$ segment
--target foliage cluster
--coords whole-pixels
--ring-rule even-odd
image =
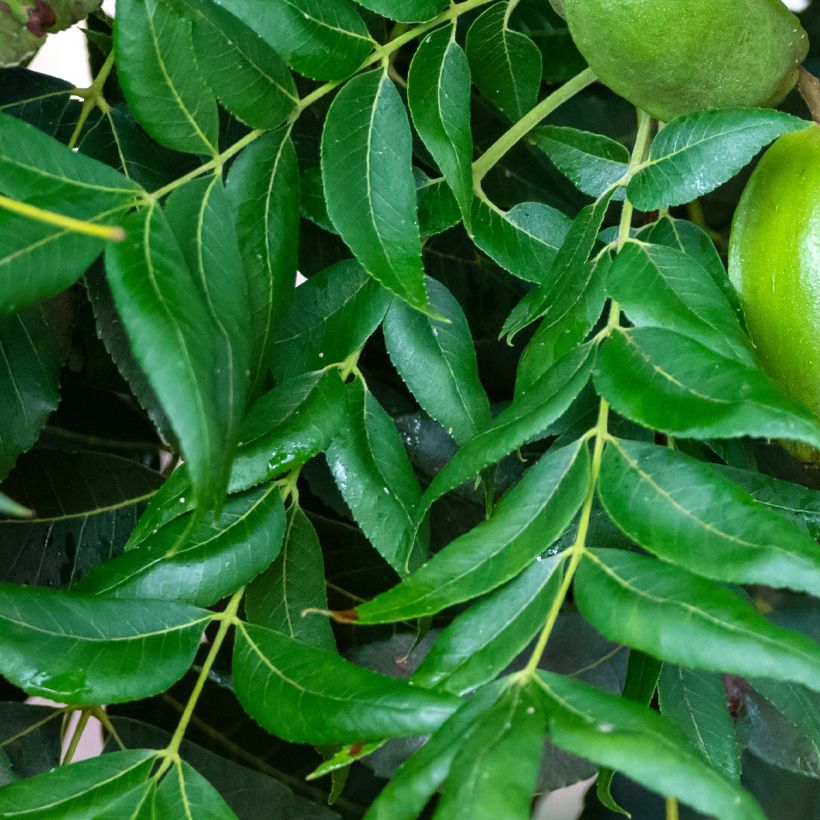
[[[94,83],[84,90],[16,66],[0,76],[0,573],[0,817],[257,818],[527,818],[537,795],[600,773],[585,817],[609,816],[623,804],[641,818],[679,809],[733,820],[814,815],[820,774],[820,660],[816,598],[820,590],[820,495],[816,476],[786,454],[779,440],[820,448],[819,419],[784,395],[761,368],[723,262],[731,216],[752,159],[778,136],[810,127],[798,99],[781,109],[735,108],[693,112],[662,126],[597,83],[546,0],[118,0],[116,22],[99,13],[88,20]],[[92,716],[105,725],[105,754],[72,764],[76,738]],[[81,723],[61,757],[61,726],[74,711]],[[818,3],[801,20],[820,43]],[[27,705],[26,695],[46,696],[64,708]]]

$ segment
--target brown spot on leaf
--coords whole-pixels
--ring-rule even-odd
[[[36,0],[36,6],[28,11],[29,17],[27,24],[27,29],[36,37],[43,37],[47,32],[47,30],[55,24],[57,19],[53,8],[42,0]]]
[[[349,755],[354,758],[360,754],[364,747],[364,743],[362,742],[352,743],[349,749]]]
[[[355,608],[351,609],[338,611],[333,611],[332,614],[333,619],[340,623],[352,623],[358,621],[359,616]]]

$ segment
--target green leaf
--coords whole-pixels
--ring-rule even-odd
[[[353,5],[347,0],[268,0],[261,15],[257,0],[212,0],[236,16],[254,31],[296,71],[307,77],[319,80],[341,81],[353,74],[376,45],[370,36],[363,20]]]
[[[142,793],[148,789],[148,779],[155,761],[155,753],[147,750],[127,750],[87,760],[58,768],[0,789],[0,814],[4,817],[71,817],[130,816],[142,801]],[[125,810],[125,806],[117,803],[127,795],[131,795],[128,815],[108,813],[115,807]]]
[[[300,642],[331,650],[335,648],[335,640],[327,618],[303,617],[302,613],[308,608],[327,609],[327,601],[323,557],[318,537],[309,519],[298,506],[294,505],[288,512],[281,553],[270,567],[249,586],[244,601],[246,615],[249,621],[278,631]]]
[[[416,129],[441,170],[455,196],[461,211],[468,223],[473,195],[472,170],[473,141],[470,126],[470,103],[471,81],[470,68],[465,54],[454,38],[454,31],[445,27],[426,36],[414,56],[408,76],[408,102]]]
[[[468,322],[458,302],[441,283],[430,279],[428,285],[433,309],[450,323],[435,321],[395,301],[389,309],[384,324],[384,334],[391,361],[423,409],[449,432],[458,444],[464,445],[490,422],[489,401],[479,379],[476,355]]]
[[[748,793],[713,769],[687,745],[686,739],[656,713],[642,706],[597,690],[580,681],[540,671],[536,680],[549,718],[549,735],[551,740],[562,748],[589,758],[600,765],[619,770],[632,779],[663,794],[677,798],[705,814],[733,820],[764,820],[765,816]]]
[[[460,700],[448,695],[432,693],[352,664],[332,652],[296,641],[264,627],[241,623],[237,631],[233,665],[234,683],[237,696],[248,713],[268,731],[292,742],[323,743],[344,743],[354,736],[361,741],[428,734],[437,728],[455,711]]]
[[[450,543],[399,585],[360,605],[348,615],[358,623],[387,623],[431,615],[457,603],[463,602],[488,592],[517,576],[543,553],[573,519],[588,489],[589,459],[587,446],[577,443],[546,454],[498,503],[491,517]]]
[[[480,690],[473,696],[462,701],[462,705],[432,735],[428,741],[399,768],[370,807],[365,816],[366,820],[416,820],[448,774],[454,760],[467,733],[500,696],[501,685],[491,685]]]
[[[174,764],[159,783],[154,785],[152,797],[151,818],[186,818],[186,820],[231,820],[237,816],[210,783],[191,766],[182,760]]]
[[[783,395],[761,370],[745,366],[705,347],[699,342],[669,330],[648,327],[615,330],[598,354],[595,386],[618,413],[633,421],[673,434],[693,438],[735,438],[746,436],[792,440],[820,447],[820,425],[810,412],[796,405]]]
[[[104,264],[95,264],[86,274],[84,278],[86,294],[93,310],[97,334],[122,377],[125,381],[139,404],[144,410],[162,440],[174,452],[179,452],[179,443],[169,420],[135,355],[119,314],[105,274]]]
[[[341,236],[370,275],[413,307],[423,311],[430,311],[421,258],[421,243],[417,214],[416,193],[412,170],[412,137],[405,107],[397,90],[385,73],[377,69],[358,76],[348,82],[335,98],[328,112],[322,139],[322,172],[329,216]]]
[[[77,591],[120,598],[147,598],[209,606],[251,581],[271,564],[282,547],[285,519],[279,488],[273,483],[228,497],[218,520],[199,525],[191,532],[192,513],[180,517],[160,529],[138,547],[97,568],[76,587]]]
[[[252,338],[247,319],[248,303],[245,275],[229,201],[220,179],[216,176],[210,179],[195,180],[173,192],[166,203],[165,214],[207,308],[214,331],[210,341],[211,369],[215,377],[216,413],[223,427],[223,434],[229,449],[236,440],[240,421],[244,415],[248,396]]]
[[[292,304],[273,334],[271,369],[274,376],[278,381],[306,372],[319,370],[327,365],[344,362],[350,355],[360,350],[382,322],[391,300],[391,295],[369,276],[355,260],[344,260],[313,276],[297,289]]]
[[[145,130],[160,143],[175,150],[199,154],[216,155],[219,131],[216,99],[197,70],[191,35],[191,21],[178,16],[159,0],[122,0],[117,10],[117,20],[114,29],[114,41],[119,80],[131,111]]]
[[[530,133],[530,138],[550,159],[555,166],[583,193],[597,198],[627,174],[629,159],[629,151],[623,144],[603,135],[564,126],[541,126]]]
[[[304,463],[327,448],[344,422],[346,411],[346,394],[337,370],[295,377],[256,400],[239,430],[242,437],[229,477],[228,492],[235,493],[252,488]],[[127,549],[133,549],[152,535],[152,531],[194,508],[194,499],[191,495],[191,481],[187,466],[182,465],[165,483],[154,498],[129,539]]]
[[[693,747],[702,755],[712,768],[723,773],[732,780],[739,781],[741,767],[734,726],[727,707],[725,691],[721,675],[686,669],[676,665],[664,664],[658,687],[658,696],[662,715],[686,736]]]
[[[820,557],[815,539],[787,523],[782,516],[758,502],[710,466],[671,449],[645,443],[611,439],[604,452],[601,471],[600,496],[608,514],[631,539],[659,557],[705,577],[720,581],[791,588],[820,595]]]
[[[474,82],[486,100],[496,106],[513,122],[518,121],[537,103],[542,73],[542,53],[529,37],[509,28],[509,18],[513,8],[506,3],[496,3],[480,15],[471,26],[467,34],[466,47]]]
[[[166,689],[186,672],[193,660],[202,633],[210,618],[210,613],[194,607],[166,602],[116,600],[46,589],[0,584],[0,674],[28,693],[72,704],[114,703],[144,698]]]
[[[394,422],[361,381],[357,381],[347,387],[348,399],[348,416],[326,453],[327,461],[338,488],[357,522],[380,555],[401,575],[405,575],[409,567],[427,550],[423,539],[414,545],[414,513],[421,496],[421,490]]]
[[[22,200],[35,199],[52,202],[52,210],[64,200],[70,200],[79,211],[71,211],[70,215],[86,218],[81,213],[93,214],[94,207],[98,212],[120,205],[130,205],[142,191],[138,185],[105,164],[76,152],[31,125],[0,112],[0,189],[9,196]]]
[[[807,532],[816,540],[820,540],[820,491],[810,489],[806,487],[759,473],[718,465],[717,469],[758,501],[788,518],[801,529]]]
[[[68,333],[72,318],[70,304],[55,302],[31,306],[13,316],[0,319],[0,353],[4,366],[0,374],[0,416],[3,420],[0,436],[0,477],[5,477],[15,463],[19,455],[32,447],[39,437],[42,427],[59,402],[59,374],[68,346]]]
[[[358,4],[387,18],[400,22],[421,22],[429,20],[446,10],[448,6],[447,0],[355,0]]]
[[[583,208],[574,221],[549,269],[541,278],[541,284],[525,296],[509,315],[500,333],[510,339],[521,330],[540,317],[545,315],[552,321],[558,321],[575,306],[578,298],[579,283],[582,291],[592,279],[595,265],[587,260],[594,248],[600,228],[612,197],[611,191],[595,202]]]
[[[12,518],[18,518],[29,519],[35,516],[34,510],[27,508],[4,493],[0,492],[0,515]]]
[[[50,770],[59,766],[61,753],[61,723],[59,719],[63,713],[51,707],[15,702],[0,702],[0,752],[6,754],[13,776],[21,778],[27,778]]]
[[[189,269],[167,220],[157,207],[128,217],[126,241],[110,246],[106,258],[106,271],[115,302],[133,347],[135,355],[167,414],[179,439],[194,486],[194,497],[203,508],[217,507],[222,497],[235,442],[231,428],[238,413],[228,397],[232,395],[232,374],[214,364],[224,361],[226,341],[215,325],[211,308]]]
[[[608,639],[628,644],[663,660],[694,668],[748,676],[762,676],[803,684],[813,689],[819,688],[820,649],[814,641],[800,634],[768,623],[751,605],[731,591],[679,568],[641,555],[615,550],[594,550],[586,555],[576,576],[575,597],[581,612]]]
[[[616,257],[608,278],[608,293],[622,305],[632,323],[638,326],[660,327],[677,332],[694,339],[718,353],[752,367],[757,363],[749,341],[742,330],[736,313],[711,275],[692,256],[673,248],[630,241]]]
[[[254,128],[271,129],[279,125],[294,111],[299,99],[293,78],[278,53],[253,30],[224,8],[209,0],[180,0],[192,15],[192,41],[196,65],[205,81],[224,106],[238,119]]]
[[[122,210],[134,202],[140,190],[138,186],[111,168],[73,151],[30,125],[0,112],[0,190],[8,196],[73,218],[105,224],[118,224]],[[0,209],[0,319],[36,302],[49,298],[64,290],[77,280],[104,247],[104,240],[73,233],[64,228],[39,222]]]
[[[431,180],[419,170],[414,168],[417,190],[418,219],[423,243],[432,236],[442,233],[462,222],[462,215],[453,193],[444,179]]]
[[[133,461],[115,456],[81,451],[76,453],[38,448],[22,458],[3,486],[36,512],[30,519],[0,520],[0,580],[54,587],[71,586],[97,565],[121,553],[129,535],[145,505],[161,484],[161,475]]]
[[[339,820],[339,815],[325,806],[298,796],[285,784],[257,770],[246,767],[205,749],[187,740],[183,740],[179,749],[182,759],[193,767],[217,789],[236,814],[245,820],[266,820],[271,816],[304,820]],[[111,714],[110,719],[119,737],[127,747],[165,749],[172,740],[171,733],[140,721]],[[118,747],[110,735],[103,750],[106,755]],[[165,820],[166,815],[156,819]]]
[[[757,678],[750,681],[755,689],[762,695],[797,729],[803,734],[808,741],[815,760],[815,768],[820,757],[820,696],[799,685]],[[800,770],[805,773],[805,766]]]
[[[47,134],[54,135],[58,128],[69,106],[72,85],[64,80],[22,67],[8,67],[0,70],[0,111],[30,123]]]
[[[478,820],[493,820],[500,817],[511,820],[528,820],[540,766],[546,732],[546,718],[541,705],[528,688],[513,684],[466,732],[460,749],[453,761],[434,817],[441,820],[469,817]]]
[[[589,347],[581,347],[571,352],[552,367],[528,390],[523,392],[501,413],[454,455],[435,477],[426,490],[417,514],[419,519],[436,500],[546,430],[548,426],[565,412],[588,382],[593,364],[593,353]]]
[[[753,109],[743,108],[698,112],[680,117],[669,123],[652,142],[649,159],[634,175],[627,188],[628,197],[638,210],[649,211],[687,203],[713,190],[732,177],[754,158],[757,152],[780,135],[807,127],[806,121],[785,113],[767,109]]]
[[[246,273],[248,298],[246,310],[249,314],[253,343],[251,384],[256,388],[266,376],[273,359],[273,346],[277,327],[292,297],[298,261],[300,185],[296,153],[286,128],[263,136],[243,150],[231,167],[227,180],[226,188],[235,217],[238,239]]]
[[[560,211],[545,204],[534,202],[520,204],[505,213],[487,200],[476,197],[473,201],[470,228],[470,236],[476,246],[500,266],[518,278],[539,284],[545,281],[557,254],[571,227],[570,219]]]
[[[622,694],[622,698],[648,708],[654,698],[663,664],[655,658],[633,649],[629,653],[627,672]],[[611,791],[612,782],[615,775],[615,770],[604,766],[599,771],[596,783],[596,793],[599,800],[605,807],[619,814],[631,816],[613,797]]]
[[[516,382],[516,395],[520,396],[529,389],[559,360],[585,339],[600,317],[606,300],[606,283],[611,264],[611,257],[603,255],[595,264],[584,269],[585,277],[571,287],[567,281],[556,296],[557,301],[549,306],[546,314],[521,355],[518,366]]]
[[[437,638],[432,648],[412,677],[418,685],[460,694],[472,690],[494,679],[523,651],[543,625],[560,583],[560,574],[556,570],[563,564],[561,555],[553,555],[543,559],[538,558],[519,576],[460,614]]]

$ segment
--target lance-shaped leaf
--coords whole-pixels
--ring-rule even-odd
[[[7,196],[80,220],[119,224],[122,210],[135,200],[140,191],[138,186],[110,167],[73,151],[36,128],[13,117],[0,113],[0,190]],[[66,228],[46,224],[3,210],[0,214],[0,318],[9,315],[32,303],[54,296],[77,280],[103,248],[103,240],[70,232]]]
[[[0,410],[3,420],[0,436],[0,477],[5,477],[16,461],[19,455],[32,447],[39,437],[42,427],[59,402],[59,374],[68,346],[72,311],[69,302],[55,302],[31,306],[13,316],[0,319],[0,353],[4,366],[0,374]]]
[[[211,0],[180,0],[192,17],[192,42],[197,65],[203,78],[226,108],[239,119],[254,128],[271,129],[281,124],[293,111],[298,102],[298,95],[293,78],[278,53],[251,28],[246,25],[224,8]]]
[[[639,210],[650,211],[686,203],[713,190],[728,180],[753,159],[757,152],[780,135],[807,127],[805,120],[772,109],[740,109],[723,109],[693,113],[673,120],[653,140],[648,161],[634,175],[627,189],[629,199]]]
[[[664,562],[629,552],[614,550],[595,550],[584,557],[576,577],[575,596],[581,612],[607,638],[632,646],[661,659],[693,668],[737,674],[743,676],[762,676],[803,684],[815,690],[820,688],[820,648],[816,642],[799,633],[771,624],[746,601],[734,593],[707,580]]]
[[[111,246],[106,256],[106,271],[115,302],[133,347],[135,355],[167,414],[179,439],[195,489],[194,496],[204,509],[217,506],[223,493],[236,439],[228,428],[226,394],[231,394],[232,374],[214,365],[224,360],[224,338],[215,327],[212,313],[187,264],[165,216],[158,208],[152,207],[127,219],[127,240]]]
[[[592,367],[592,351],[588,348],[577,348],[556,364],[528,390],[523,392],[501,413],[466,445],[460,449],[435,477],[426,490],[417,514],[419,519],[437,499],[544,431],[549,425],[563,414],[588,382]]]
[[[608,278],[609,294],[622,305],[634,325],[666,328],[690,337],[721,354],[753,367],[756,361],[749,341],[741,328],[737,315],[712,276],[691,256],[681,251],[660,245],[629,242],[616,257]]]
[[[597,198],[627,174],[629,159],[629,151],[623,144],[603,135],[563,126],[547,125],[531,131],[530,138],[550,159],[557,169],[569,179],[583,193]]]
[[[592,265],[585,267],[580,281],[571,287],[567,282],[556,297],[557,301],[549,306],[544,317],[521,355],[518,366],[516,382],[516,395],[520,396],[534,385],[554,364],[584,340],[600,317],[606,302],[606,283],[611,263],[611,257],[605,254]]]
[[[490,202],[480,198],[474,198],[472,206],[470,236],[476,246],[506,271],[523,280],[540,284],[544,282],[572,224],[569,218],[559,210],[542,203],[521,203],[505,213]]]
[[[260,14],[260,9],[257,0],[212,0],[239,18],[265,41],[297,72],[312,79],[338,81],[344,80],[356,71],[376,44],[369,34],[365,22],[349,0],[271,0],[265,4],[264,14]]]
[[[558,321],[577,303],[579,286],[582,291],[593,276],[594,266],[588,259],[593,249],[612,196],[611,190],[594,203],[585,207],[577,216],[548,272],[541,279],[541,284],[524,297],[505,321],[501,334],[511,338],[521,330],[541,316],[548,316],[551,321]]]
[[[478,820],[492,820],[502,817],[512,820],[528,820],[542,757],[547,720],[540,698],[534,695],[527,686],[513,685],[466,732],[461,748],[453,761],[434,817],[441,819],[468,817]]]
[[[761,504],[711,467],[682,453],[652,444],[611,439],[604,453],[600,483],[600,495],[608,514],[632,540],[662,558],[696,573],[719,581],[785,587],[820,595],[820,556],[815,540],[809,535],[790,525],[782,516]]]
[[[441,170],[454,194],[462,213],[469,223],[472,196],[472,164],[473,142],[470,126],[470,101],[471,83],[470,68],[465,54],[455,39],[454,30],[444,27],[424,38],[413,59],[408,76],[408,101],[416,129]]]
[[[155,763],[155,752],[146,750],[127,750],[105,755],[58,768],[0,789],[0,815],[11,818],[22,817],[65,817],[114,816],[110,812],[116,807],[126,809],[122,802],[127,797],[129,814],[116,816],[132,816],[142,802],[144,793],[148,788],[151,771]]]
[[[400,22],[417,22],[429,20],[446,10],[448,6],[447,0],[355,0],[358,4],[387,18]]]
[[[354,737],[362,741],[393,737],[427,735],[439,727],[458,707],[459,699],[449,695],[433,693],[357,666],[329,651],[299,642],[265,627],[241,623],[237,631],[233,665],[234,686],[238,698],[249,714],[267,730],[291,742],[324,743],[343,743]]]
[[[355,519],[377,551],[401,575],[405,575],[410,564],[417,563],[427,549],[424,536],[414,545],[414,513],[421,496],[421,491],[395,423],[361,381],[357,381],[347,387],[348,399],[348,415],[327,451],[326,457],[337,486]]]
[[[398,91],[384,72],[376,70],[358,76],[348,82],[334,100],[328,112],[322,139],[322,172],[329,216],[341,236],[370,275],[413,307],[425,311],[430,311],[421,258],[421,244],[417,213],[416,193],[412,170],[412,138],[406,110]]]
[[[578,443],[547,454],[500,500],[491,517],[448,545],[400,584],[344,615],[349,619],[361,623],[386,623],[430,615],[490,591],[516,576],[547,549],[573,519],[588,488],[589,472],[589,456],[585,445]]]
[[[122,0],[117,10],[117,23],[114,29],[114,42],[119,81],[130,108],[142,127],[156,140],[167,147],[183,152],[217,155],[218,123],[216,99],[197,69],[191,36],[191,21],[175,14],[168,5],[157,0]]]
[[[759,502],[789,518],[801,529],[807,532],[816,540],[820,540],[820,491],[752,471],[718,465],[716,468]]]
[[[743,436],[792,440],[820,447],[820,425],[810,413],[786,398],[761,370],[745,366],[713,351],[694,340],[669,330],[650,327],[615,330],[598,355],[595,385],[620,415],[649,427],[685,437],[698,438],[735,438]]]
[[[281,553],[269,568],[252,583],[247,591],[244,602],[246,615],[249,621],[278,631],[298,641],[331,650],[335,648],[335,640],[328,618],[302,617],[302,613],[308,608],[327,609],[327,601],[323,557],[319,540],[313,525],[298,505],[294,505],[288,512]]]
[[[432,303],[436,312],[447,319],[449,323],[440,322],[418,313],[397,302],[390,307],[384,322],[384,333],[390,358],[400,375],[423,409],[449,432],[458,444],[464,445],[490,422],[490,410],[488,398],[480,382],[475,351],[468,322],[459,304],[444,286],[434,280],[427,280]]]
[[[474,82],[488,102],[498,107],[513,123],[522,118],[537,102],[542,76],[542,59],[541,52],[532,40],[524,34],[510,29],[508,25],[512,7],[505,3],[496,3],[480,15],[471,26],[467,36],[466,47]]]
[[[208,310],[214,331],[211,343],[212,367],[217,383],[215,410],[224,428],[224,435],[229,448],[235,442],[247,400],[253,339],[247,319],[248,299],[244,270],[229,202],[220,179],[216,178],[196,180],[176,190],[167,201],[165,213]]]
[[[659,220],[644,233],[639,231],[638,237],[645,241],[679,249],[697,261],[700,266],[706,269],[719,287],[737,315],[741,317],[742,313],[738,295],[729,278],[726,268],[712,239],[702,227],[686,220],[665,216]]]
[[[297,267],[299,234],[299,206],[300,190],[297,158],[288,130],[283,128],[260,138],[243,150],[231,167],[226,186],[235,217],[237,233],[247,279],[248,301],[245,312],[250,314],[253,343],[251,385],[256,386],[265,378],[272,361],[272,349],[278,324],[292,297]]]
[[[320,369],[332,363],[340,363],[361,349],[383,319],[391,300],[390,294],[369,276],[355,260],[344,260],[313,276],[297,289],[291,306],[273,334],[271,369],[276,379],[280,381],[292,376]]]
[[[367,820],[415,820],[447,776],[466,734],[494,703],[501,693],[501,685],[490,685],[480,690],[472,697],[464,699],[461,706],[432,736],[428,741],[399,768],[373,803],[365,816]]]
[[[72,585],[97,565],[120,554],[142,510],[162,482],[161,475],[133,461],[115,456],[81,451],[75,453],[37,448],[20,460],[4,485],[12,495],[36,511],[29,519],[0,520],[0,580],[18,583],[55,587]]]
[[[279,487],[270,484],[227,498],[218,520],[201,524],[191,532],[191,513],[180,517],[160,529],[137,548],[100,566],[75,587],[77,591],[122,598],[147,598],[189,603],[207,607],[248,583],[271,564],[281,549],[285,518]]]
[[[237,816],[212,785],[187,762],[177,761],[160,782],[154,782],[152,792],[148,797],[146,802],[150,807],[152,818],[201,818],[208,820],[236,820]]]
[[[555,571],[563,564],[561,554],[537,559],[519,576],[460,614],[438,637],[412,678],[420,685],[460,694],[493,680],[523,651],[544,623],[560,582],[560,573]]]
[[[741,768],[734,725],[727,706],[723,680],[719,674],[687,669],[673,664],[665,664],[658,683],[658,695],[661,713],[685,735],[693,747],[703,756],[713,769],[720,771],[733,780],[739,780]]]
[[[327,448],[346,418],[346,394],[337,370],[307,374],[288,381],[258,399],[244,420],[240,433],[242,439],[229,476],[228,492],[238,493],[258,485],[304,463]],[[191,480],[187,465],[182,465],[161,487],[129,538],[127,549],[132,549],[152,535],[154,530],[194,508],[194,500],[191,494]]]
[[[0,111],[32,124],[45,133],[54,135],[58,128],[69,106],[72,84],[62,79],[46,75],[30,69],[17,66],[0,69]]]
[[[54,590],[1,584],[0,592],[0,674],[28,693],[72,704],[92,704],[122,702],[144,698],[166,689],[186,672],[193,660],[202,633],[210,618],[210,612],[190,606],[165,602],[115,600]]]
[[[806,739],[814,759],[814,771],[817,772],[817,764],[820,759],[820,697],[817,693],[809,691],[804,687],[789,683],[758,678],[751,681],[755,689],[770,702]],[[807,768],[804,761],[799,761],[800,771],[805,772]]]
[[[0,702],[0,749],[6,754],[13,775],[20,778],[27,778],[59,767],[61,755],[61,723],[59,719],[65,713],[52,707],[16,702]]]
[[[590,759],[599,764],[622,772],[632,779],[665,795],[676,797],[705,814],[733,820],[764,820],[765,816],[747,792],[712,768],[688,745],[686,739],[656,713],[642,706],[598,690],[580,681],[546,672],[539,672],[534,690],[542,695],[544,708],[549,714],[549,738],[562,748]]]

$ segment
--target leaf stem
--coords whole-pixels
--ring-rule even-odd
[[[502,159],[505,154],[545,118],[563,104],[597,80],[596,76],[591,69],[586,69],[553,92],[540,102],[490,146],[473,165],[473,177],[476,193],[480,193],[481,183],[488,172]]]
[[[565,553],[565,560],[569,559],[560,588],[553,602],[544,625],[525,669],[519,675],[519,681],[524,684],[529,683],[535,674],[568,593],[580,562],[586,552],[586,543],[594,501],[600,476],[603,451],[609,437],[608,426],[610,407],[605,398],[600,398],[597,422],[583,437],[594,440],[589,485],[581,510],[575,542]],[[630,170],[642,162],[646,154],[650,138],[652,121],[650,116],[639,110],[637,135],[630,161]],[[629,238],[634,210],[629,200],[624,199],[619,226],[617,246],[619,251]],[[621,309],[619,304],[613,300],[610,304],[606,335],[601,336],[601,340],[620,324]]]
[[[75,148],[83,128],[91,111],[102,102],[104,105],[103,87],[114,66],[114,51],[112,50],[91,85],[78,94],[83,98],[83,104],[76,124],[68,143],[70,149]]]
[[[77,725],[74,730],[71,740],[62,762],[62,765],[66,765],[71,762],[80,742],[92,713],[92,708],[85,708],[81,710],[79,719]]]
[[[489,4],[495,0],[467,0],[455,4],[449,9],[431,20],[409,29],[387,43],[377,46],[351,77],[390,57],[395,51],[443,23],[454,20],[465,13]],[[213,170],[219,169],[227,161],[266,132],[260,128],[250,132],[211,160],[170,183],[156,190],[148,195],[149,201],[156,201],[187,182]],[[315,89],[299,101],[288,123],[291,127],[305,110],[340,86],[350,77],[343,80],[326,82]]]
[[[666,797],[666,820],[678,820],[679,816],[678,805],[678,800],[673,797]]]
[[[221,621],[216,636],[203,664],[190,696],[185,706],[180,720],[168,746],[163,753],[164,761],[153,777],[159,779],[179,758],[179,749],[188,726],[192,719],[194,710],[201,695],[210,672],[230,628],[235,624],[238,609],[246,588],[242,587],[231,598],[226,608],[222,614],[214,617]]]
[[[1,195],[0,196],[0,208],[40,222],[62,228],[68,231],[112,241],[121,241],[126,235],[121,227],[101,225],[67,216]]]

